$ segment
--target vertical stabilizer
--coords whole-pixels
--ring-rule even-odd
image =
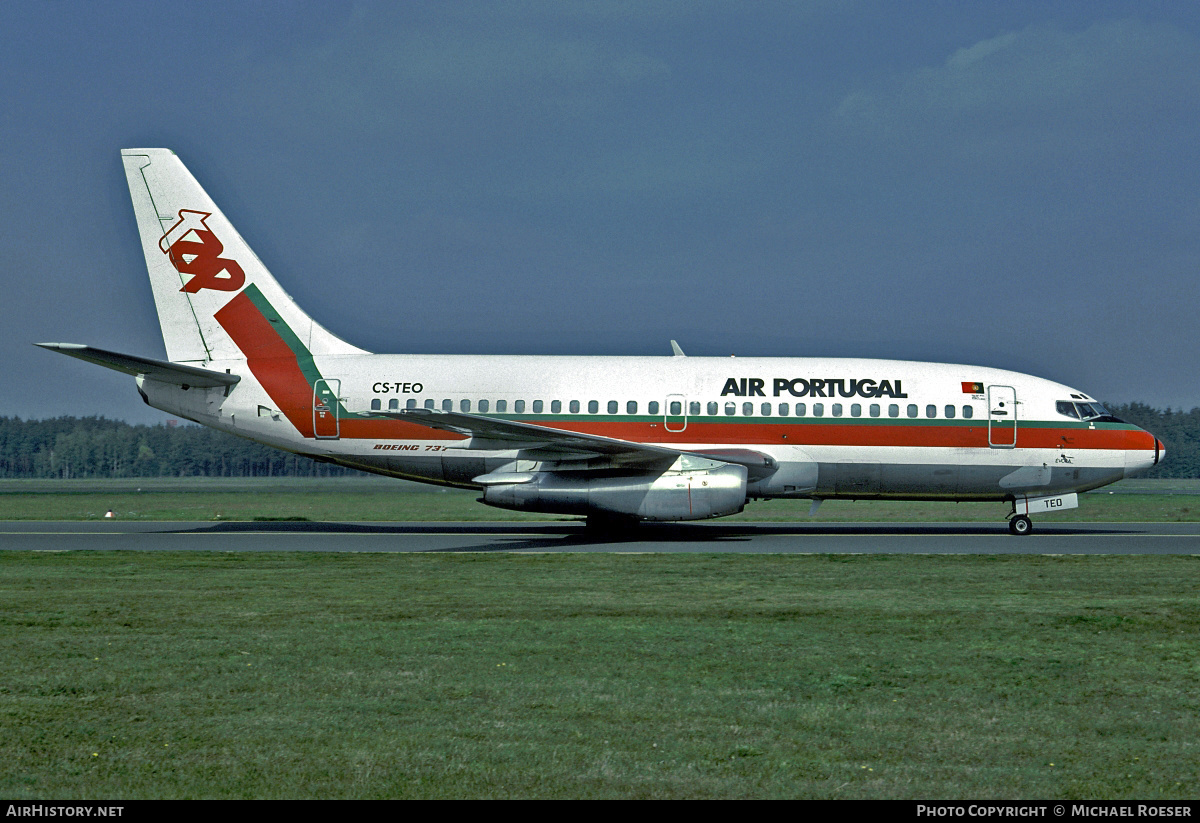
[[[312,355],[366,353],[332,335],[303,312],[281,287],[174,153],[163,148],[122,150],[123,161],[169,361],[192,363],[246,358],[248,354],[235,340],[240,337],[244,346],[246,337],[230,327],[218,320],[218,313],[243,291],[251,287],[277,312],[276,323],[282,323]]]

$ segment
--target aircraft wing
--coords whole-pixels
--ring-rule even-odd
[[[398,412],[370,412],[374,415],[415,422],[428,427],[462,434],[512,448],[535,449],[566,453],[581,457],[601,455],[649,458],[653,462],[677,458],[682,452],[678,450],[617,439],[485,416],[465,413],[415,409]]]
[[[234,385],[242,379],[236,375],[154,359],[117,353],[80,344],[62,343],[38,343],[37,346],[54,351],[134,376],[141,376],[171,384],[204,388],[209,388]]]
[[[578,458],[609,456],[623,463],[659,463],[674,460],[682,455],[691,455],[747,467],[752,477],[768,475],[776,469],[776,461],[768,455],[746,449],[684,450],[473,414],[422,409],[412,409],[396,412],[373,411],[369,414],[416,422],[427,427],[467,435],[487,442],[486,447],[495,446],[552,452]]]

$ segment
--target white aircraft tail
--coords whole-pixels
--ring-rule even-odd
[[[169,361],[180,363],[205,363],[216,360],[234,360],[266,355],[270,346],[282,343],[310,355],[366,353],[328,332],[302,311],[281,287],[172,150],[159,148],[122,150],[122,157]]]

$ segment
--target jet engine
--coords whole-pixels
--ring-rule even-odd
[[[474,480],[485,487],[482,502],[499,508],[549,513],[586,515],[601,513],[631,516],[646,520],[667,521],[697,520],[733,514],[743,510],[747,497],[747,470],[745,466],[707,461],[694,461],[712,464],[702,468],[676,468],[660,473],[538,471],[534,472],[495,472]]]

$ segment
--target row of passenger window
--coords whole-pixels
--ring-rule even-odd
[[[809,416],[810,409],[806,403],[777,403],[763,402],[757,405],[757,414],[761,416],[795,416],[800,417]],[[426,399],[420,407],[416,398],[406,400],[405,408],[411,410],[421,408],[432,410],[439,408],[434,399]],[[682,401],[670,401],[666,406],[666,415],[672,417],[684,416]],[[847,409],[841,402],[828,405],[829,417],[844,417]],[[687,411],[688,416],[699,417],[702,413],[702,402],[690,400]],[[743,401],[740,405],[741,416],[755,416],[757,404]],[[812,403],[811,417],[826,417],[827,407],[825,403]],[[947,403],[943,408],[943,418],[954,419],[959,415],[959,407]],[[489,399],[477,401],[476,412],[483,415],[494,411]],[[736,416],[739,412],[738,404],[732,401],[723,403],[724,416]],[[718,416],[722,412],[721,404],[711,400],[706,407],[708,417]],[[541,414],[546,410],[544,400],[534,400],[529,405],[530,413]],[[526,414],[527,401],[517,400],[512,403],[512,414]],[[563,400],[549,401],[549,414],[563,414]],[[870,404],[867,408],[868,417],[881,418],[883,410],[880,404]],[[509,413],[508,400],[496,400],[494,414]],[[849,404],[849,417],[863,417],[863,404]],[[901,416],[900,404],[888,404],[886,412],[888,417],[897,418]],[[920,417],[918,404],[907,404],[904,415],[910,418]],[[934,404],[927,404],[924,411],[925,418],[938,418],[938,407]],[[632,415],[638,414],[638,401],[626,401],[624,413]],[[461,399],[458,404],[460,412],[469,413],[473,411],[471,399]],[[660,415],[660,402],[652,401],[647,404],[647,413],[652,416]],[[620,403],[612,399],[606,403],[607,414],[619,414]],[[578,414],[581,410],[581,401],[567,401],[567,413]],[[587,403],[587,414],[599,414],[600,402],[593,400]],[[440,409],[447,412],[454,411],[454,400],[445,399],[440,402]],[[963,404],[960,417],[968,419],[973,418],[973,407]],[[401,402],[397,399],[389,399],[388,410],[399,410]],[[371,410],[382,410],[382,401],[377,398],[371,401]]]

